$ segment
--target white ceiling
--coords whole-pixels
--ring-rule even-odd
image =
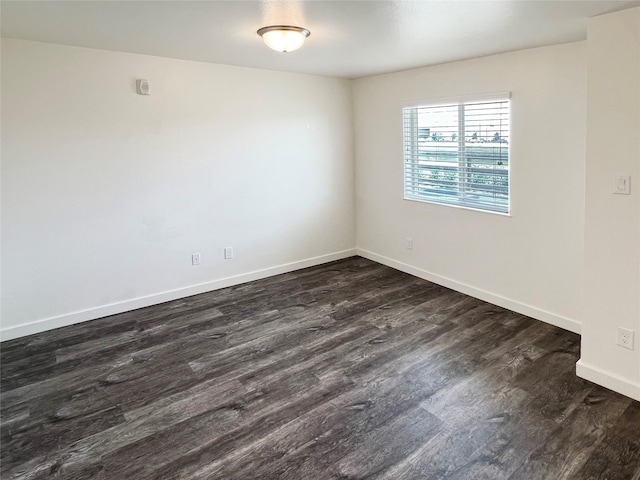
[[[0,6],[2,37],[23,39],[208,62],[350,78],[365,76],[532,47],[578,41],[586,38],[587,17],[640,5],[640,1],[594,0],[488,0],[460,1],[456,0],[316,1],[140,1],[8,1],[2,0]],[[303,26],[312,32],[303,49],[285,54],[269,50],[255,32],[262,26],[281,23]]]

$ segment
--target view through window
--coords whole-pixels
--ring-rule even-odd
[[[510,103],[508,97],[490,100],[403,108],[404,156],[404,198],[466,207],[494,212],[509,213],[509,125]]]

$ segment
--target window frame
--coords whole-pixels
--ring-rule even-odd
[[[511,150],[510,146],[511,138],[511,116],[512,112],[511,97],[511,92],[499,92],[491,94],[467,96],[450,97],[403,104],[401,108],[402,124],[403,172],[403,199],[406,200],[464,209],[504,216],[511,216],[512,212],[511,203]],[[458,107],[458,123],[456,132],[465,132],[468,121],[460,127],[460,118],[464,118],[464,106],[468,104],[489,103],[494,102],[507,102],[508,112],[507,141],[501,143],[507,151],[507,166],[499,171],[506,171],[506,205],[502,206],[498,203],[492,205],[479,205],[473,202],[465,202],[461,197],[464,193],[464,188],[469,182],[460,182],[458,175],[463,168],[465,172],[480,173],[478,167],[461,166],[452,170],[456,175],[456,200],[452,201],[452,197],[447,197],[443,194],[441,200],[434,194],[421,196],[410,191],[419,188],[415,185],[417,181],[415,172],[408,175],[407,162],[412,162],[415,169],[419,158],[418,149],[420,135],[419,133],[418,112],[419,108]],[[467,141],[459,134],[458,146],[454,148],[460,166],[465,162]],[[410,128],[415,134],[408,142],[406,137],[407,127],[405,112],[408,109],[415,109],[416,115]],[[448,169],[450,165],[443,165],[442,169]],[[408,182],[415,184],[408,187]]]

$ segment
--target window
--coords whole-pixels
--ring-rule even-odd
[[[403,108],[404,166],[404,198],[472,208],[487,211],[509,213],[509,98],[506,94],[496,99]]]

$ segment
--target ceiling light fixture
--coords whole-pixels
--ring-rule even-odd
[[[301,47],[306,39],[310,35],[310,31],[302,27],[282,25],[262,27],[256,33],[261,36],[266,44],[274,50],[281,52],[290,52],[296,50]]]

